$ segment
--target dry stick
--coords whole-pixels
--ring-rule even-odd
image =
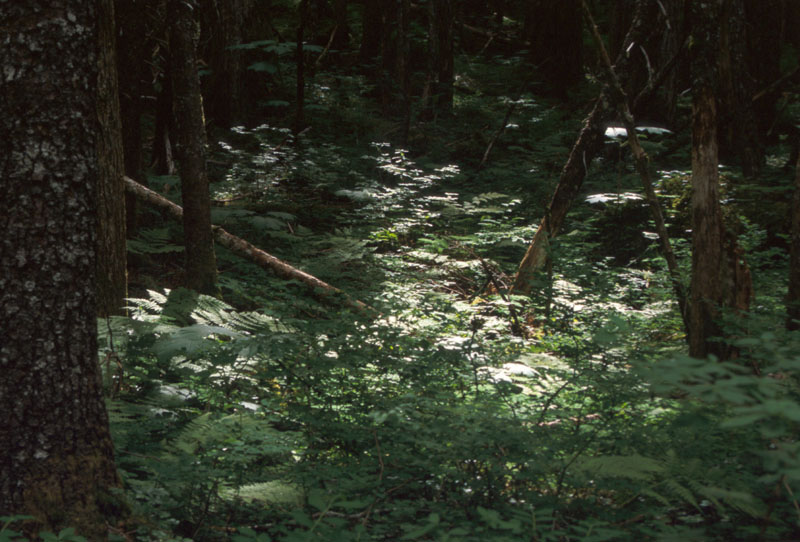
[[[667,264],[671,281],[677,300],[687,334],[689,329],[687,319],[685,290],[681,282],[677,260],[672,249],[659,202],[653,187],[649,166],[649,157],[640,145],[636,132],[634,120],[628,103],[628,99],[615,72],[596,25],[586,2],[582,0],[583,12],[591,31],[608,78],[610,90],[609,94],[621,117],[627,132],[628,139],[652,214],[660,241],[662,252]]]
[[[377,311],[373,308],[360,301],[353,299],[343,291],[273,256],[242,239],[231,234],[219,226],[212,225],[212,230],[216,241],[233,252],[254,262],[263,268],[268,270],[285,279],[293,279],[299,281],[320,296],[322,300],[330,302],[333,298],[340,299],[347,306],[370,315],[376,315]],[[124,175],[126,191],[134,195],[140,200],[167,211],[172,217],[181,222],[184,210],[178,205],[158,194]]]

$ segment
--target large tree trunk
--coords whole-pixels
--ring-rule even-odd
[[[98,52],[99,72],[96,104],[100,121],[100,130],[97,142],[99,177],[97,185],[98,197],[98,257],[97,261],[98,315],[105,316],[124,313],[125,300],[127,296],[126,251],[125,191],[121,176],[125,171],[123,155],[116,57],[114,23],[114,0],[98,0]]]
[[[170,52],[174,99],[174,107],[177,125],[178,153],[184,214],[183,219],[184,241],[186,258],[185,283],[187,287],[199,292],[213,295],[217,293],[217,274],[213,235],[211,229],[209,188],[206,167],[206,139],[196,51],[199,28],[194,16],[196,5],[192,6],[187,0],[170,0],[169,11],[172,24],[170,35]]]
[[[720,18],[725,0],[716,0],[693,5],[692,18],[693,53],[692,64],[692,88],[693,110],[692,143],[692,261],[691,296],[688,310],[690,355],[700,358],[712,353],[720,359],[728,359],[734,352],[725,342],[714,339],[724,336],[719,320],[723,309],[746,310],[752,289],[749,273],[734,239],[725,231],[719,198],[717,126],[717,106],[715,98],[717,75]]]
[[[30,0],[0,3],[0,54],[4,67],[0,90],[3,113],[0,117],[0,181],[5,190],[0,202],[3,234],[0,238],[0,320],[2,327],[0,358],[0,510],[4,514],[31,514],[37,519],[31,530],[73,527],[91,540],[104,540],[106,532],[101,504],[115,501],[109,490],[118,485],[100,380],[96,336],[97,180],[97,111],[95,100],[97,80],[97,3],[74,0]]]

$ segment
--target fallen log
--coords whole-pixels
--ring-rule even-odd
[[[245,240],[231,234],[219,226],[212,225],[212,231],[216,242],[240,256],[248,259],[280,277],[291,280],[297,280],[306,286],[321,299],[327,302],[338,301],[345,305],[361,312],[373,315],[377,314],[376,310],[363,302],[353,299],[345,292],[305,272],[262,250]],[[182,222],[183,214],[183,208],[128,177],[123,176],[126,191],[143,201],[168,212],[177,221]]]

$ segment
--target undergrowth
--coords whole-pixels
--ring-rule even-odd
[[[315,86],[319,108],[312,110],[322,128],[297,139],[280,127],[239,128],[218,138],[215,161],[225,164],[214,176],[214,222],[360,298],[380,314],[371,318],[325,304],[220,248],[220,281],[225,301],[170,287],[154,277],[180,250],[180,232],[163,222],[141,231],[128,248],[143,261],[127,316],[100,322],[101,351],[117,459],[135,519],[118,540],[327,540],[590,541],[613,540],[774,540],[800,537],[795,489],[800,488],[798,376],[800,337],[781,330],[784,253],[771,245],[766,223],[747,209],[753,198],[741,184],[729,212],[739,217],[758,279],[753,314],[728,324],[740,357],[729,363],[687,358],[681,323],[629,158],[595,160],[586,188],[551,250],[552,265],[531,296],[500,296],[534,232],[580,120],[530,96],[507,98],[479,85],[481,66],[465,66],[462,84],[474,90],[458,98],[455,118],[415,127],[407,148],[374,137],[380,128]],[[690,247],[682,220],[688,172],[664,168],[659,183],[675,245],[687,274]],[[485,170],[474,170],[490,135],[484,117],[496,120],[511,99],[520,99],[509,132],[501,138]],[[680,155],[669,139],[652,141],[652,154]],[[333,118],[358,136],[345,145],[328,123]],[[359,82],[342,80],[342,92]]]

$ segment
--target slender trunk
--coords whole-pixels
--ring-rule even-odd
[[[792,210],[791,243],[789,290],[787,302],[788,311],[787,328],[791,330],[800,329],[800,158],[798,158],[795,171],[795,183]]]
[[[168,63],[160,77],[161,87],[156,98],[155,127],[152,148],[152,170],[157,175],[174,175],[177,171],[173,158],[172,145],[172,140],[175,130],[175,120],[173,100],[173,80]]]
[[[201,19],[202,29],[207,45],[204,51],[204,57],[208,61],[210,73],[207,77],[204,103],[206,112],[211,123],[222,128],[228,128],[234,124],[243,120],[243,77],[245,66],[242,57],[242,51],[233,47],[242,44],[245,20],[250,9],[252,0],[207,0],[201,3],[202,13]]]
[[[362,17],[362,35],[359,53],[359,61],[362,63],[374,63],[380,53],[383,31],[383,18],[382,16],[383,0],[363,0]]]
[[[753,111],[753,82],[747,65],[746,44],[746,23],[744,11],[744,0],[724,0],[720,21],[719,44],[719,89],[717,93],[718,105],[718,131],[722,155],[729,159],[739,159],[745,177],[756,177],[760,169],[761,155],[758,126]]]
[[[98,202],[98,257],[97,262],[98,316],[105,316],[124,313],[125,300],[127,296],[125,192],[121,177],[124,172],[122,138],[115,44],[114,5],[113,0],[97,0],[98,14],[98,60],[97,109],[100,122],[97,144],[99,175],[97,186]]]
[[[428,73],[423,103],[425,118],[432,119],[441,114],[446,116],[452,114],[453,100],[453,89],[454,67],[453,45],[454,17],[452,0],[434,0],[429,4],[428,15],[429,19],[428,42],[429,55],[428,60]]]
[[[308,0],[301,0],[299,7],[299,23],[296,32],[296,106],[294,128],[294,134],[297,135],[303,130],[305,122],[304,118],[305,84],[305,57],[303,44],[305,27],[308,11]]]
[[[172,23],[170,34],[170,51],[174,98],[174,106],[177,125],[182,198],[184,210],[183,221],[185,252],[186,256],[185,281],[187,287],[202,293],[217,294],[217,275],[213,236],[211,230],[209,189],[206,168],[206,139],[196,53],[198,26],[194,18],[195,6],[190,6],[188,0],[170,0],[170,19]]]
[[[144,9],[147,3],[141,0],[115,0],[115,17],[117,29],[116,45],[117,49],[117,69],[119,84],[119,97],[122,132],[122,139],[125,174],[135,178],[143,178],[142,171],[143,166],[142,145],[141,116],[143,111],[142,96],[144,92],[143,84],[146,77],[145,53],[146,49],[144,36],[146,32],[145,13]],[[137,219],[136,199],[126,194],[125,208],[126,229],[129,236],[135,232],[138,226]]]

